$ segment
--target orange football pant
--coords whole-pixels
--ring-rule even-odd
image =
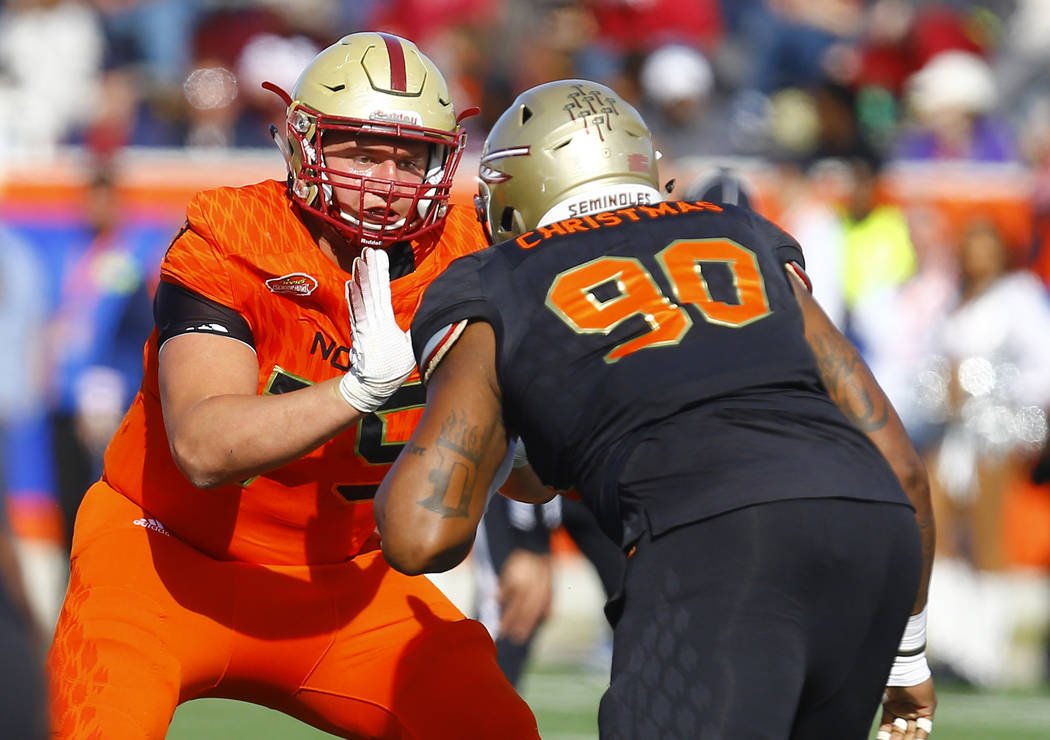
[[[89,490],[77,516],[71,564],[71,580],[48,660],[52,705],[52,737],[73,740],[163,739],[177,704],[199,697],[227,697],[277,709],[338,737],[407,739],[539,738],[532,713],[499,671],[492,642],[482,625],[466,618],[425,577],[409,578],[391,569],[376,549],[343,563],[309,566],[273,566],[214,560],[157,528],[142,509],[100,481]]]

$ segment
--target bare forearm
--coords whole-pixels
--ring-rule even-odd
[[[441,454],[410,441],[378,489],[374,503],[374,516],[381,536],[384,555],[393,567],[409,575],[446,570],[458,564],[473,541],[474,534],[469,515],[475,505],[473,488],[465,485],[467,476],[459,476],[458,482],[442,472]],[[462,557],[450,563],[449,553],[460,553]]]
[[[503,424],[493,362],[496,338],[488,324],[471,324],[433,373],[429,381],[426,408],[410,440],[380,486],[373,506],[385,556],[392,567],[409,574],[444,571],[459,563],[468,553],[487,502],[487,493],[508,450],[507,434]]]
[[[926,510],[921,512],[917,506],[916,511],[916,518],[920,533],[922,549],[923,566],[921,578],[912,613],[917,613],[926,605],[934,557],[936,537],[935,523],[932,511],[928,504]],[[929,495],[928,486],[926,496],[928,503]],[[913,505],[916,499],[912,497]],[[912,494],[908,493],[911,499]]]
[[[355,423],[363,415],[342,398],[338,390],[338,378],[280,395],[219,395],[205,398],[183,413],[169,442],[176,462],[194,485],[205,488],[236,482],[279,467],[303,456]]]
[[[383,551],[391,565],[405,573],[441,572],[457,565],[468,553],[486,503],[487,492],[502,453],[498,450],[494,427],[480,428],[470,422],[464,414],[455,411],[442,421],[440,433],[423,441],[415,438],[409,443],[379,488],[375,503],[376,520],[382,537]]]
[[[916,451],[913,457],[904,457],[908,464],[902,464],[900,454],[888,459],[915,511],[915,516],[920,535],[922,552],[922,573],[912,613],[918,613],[926,604],[935,551],[936,531],[927,472],[921,459]],[[873,440],[878,447],[879,441]]]

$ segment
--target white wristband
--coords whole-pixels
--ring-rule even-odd
[[[339,392],[349,405],[364,413],[372,413],[385,403],[409,373],[405,373],[403,377],[392,382],[382,383],[371,382],[359,377],[352,367],[350,372],[345,373],[339,384]]]
[[[926,657],[925,652],[912,656],[897,656],[891,668],[886,685],[902,687],[912,686],[922,683],[930,678],[931,674]]]
[[[924,606],[922,610],[917,614],[910,615],[901,639],[898,651],[899,654],[915,653],[917,651],[925,649],[926,641],[927,613],[927,608]]]
[[[887,686],[911,686],[919,684],[929,679],[931,674],[925,654],[927,611],[925,606],[921,612],[910,616],[904,631],[897,654],[889,675]]]

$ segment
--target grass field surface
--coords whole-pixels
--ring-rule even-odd
[[[555,599],[550,620],[535,642],[533,668],[525,673],[520,691],[535,713],[543,740],[596,740],[597,704],[606,686],[608,674],[608,629],[601,615],[602,592],[596,577],[580,559],[561,562],[555,573]],[[938,685],[939,704],[933,740],[1050,740],[1050,691],[1032,690],[994,693],[976,692],[946,685]],[[211,699],[189,702],[178,709],[168,734],[168,740],[318,740],[332,737],[276,712],[241,702]],[[433,579],[466,614],[473,612],[471,578],[468,564]]]
[[[978,693],[942,687],[934,735],[939,740],[1047,740],[1050,736],[1050,693]],[[597,704],[605,685],[605,677],[593,671],[570,667],[545,666],[529,673],[523,683],[523,694],[536,714],[543,740],[595,740]],[[319,740],[333,737],[276,712],[240,702],[208,699],[187,703],[177,711],[167,740]]]

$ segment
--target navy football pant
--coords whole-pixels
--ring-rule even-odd
[[[30,639],[30,629],[11,601],[4,583],[0,582],[0,738],[17,738],[21,740],[43,740],[47,734],[43,660]]]
[[[601,740],[657,738],[664,740],[862,740],[867,737],[904,627],[914,601],[921,568],[920,541],[912,510],[901,505],[840,499],[804,499],[754,505],[672,530],[654,539],[645,534],[627,564],[622,615],[615,627],[611,685],[600,704],[599,725]]]

